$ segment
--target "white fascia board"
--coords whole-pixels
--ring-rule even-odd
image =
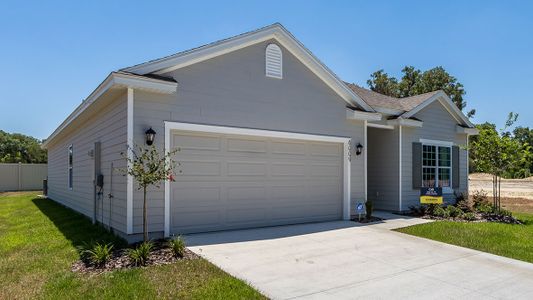
[[[430,145],[443,146],[450,147],[454,145],[454,142],[437,140],[425,139],[419,139],[419,142],[423,144]]]
[[[374,107],[375,111],[383,114],[390,115],[394,115],[394,116],[403,114],[406,111],[394,109],[388,108],[378,107]]]
[[[468,128],[457,125],[456,128],[456,132],[460,134],[474,135],[478,135],[479,134],[479,130],[476,128]]]
[[[282,26],[277,23],[262,29],[245,34],[236,36],[222,41],[180,53],[158,60],[123,69],[124,71],[142,74],[154,73],[155,74],[163,74],[222,55],[265,41],[273,39],[279,42],[280,44],[294,55],[307,67],[325,83],[350,104],[359,106],[368,111],[372,112],[375,110],[349,88],[328,68],[319,60],[289,32]]]
[[[366,112],[359,111],[350,109],[351,108],[347,108],[346,111],[346,115],[347,119],[352,120],[373,121],[379,121],[382,119],[382,115],[380,113]]]
[[[367,127],[383,129],[393,130],[395,127],[393,125],[389,125],[373,123],[367,123]]]
[[[415,127],[422,127],[424,122],[420,121],[408,119],[398,118],[397,119],[389,120],[387,122],[388,125],[396,126]]]
[[[134,75],[113,72],[106,77],[106,78],[65,120],[56,129],[44,142],[41,147],[45,149],[50,141],[54,138],[91,105],[99,99],[106,92],[113,87],[122,87],[145,90],[158,93],[171,94],[177,91],[177,83],[171,82]]]
[[[452,101],[444,91],[440,91],[413,109],[400,116],[406,119],[411,117],[435,101],[441,99],[441,103],[450,113],[455,119],[459,118],[458,122],[462,122],[464,126],[465,125],[472,128],[475,127],[463,113],[459,109]]]

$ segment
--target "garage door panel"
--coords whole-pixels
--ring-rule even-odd
[[[261,140],[240,139],[232,138],[227,138],[227,152],[242,152],[263,153],[267,153],[267,141]]]
[[[302,156],[306,154],[306,144],[304,143],[300,143],[281,141],[277,142],[275,141],[271,143],[272,151],[272,152],[275,156],[277,154],[281,155],[298,156]]]
[[[267,176],[267,162],[242,161],[227,161],[227,176]]]
[[[179,160],[180,165],[178,169],[182,172],[178,174],[179,177],[188,176],[221,176],[221,170],[222,166],[220,161],[190,160]]]
[[[181,151],[176,154],[176,160],[182,164],[183,173],[171,185],[171,233],[188,233],[273,225],[291,224],[318,221],[342,219],[342,203],[343,145],[341,144],[258,137],[248,137],[220,134],[200,135],[196,138],[193,133],[181,133],[174,133],[175,148],[185,146],[185,151]]]
[[[184,187],[180,187],[173,184],[172,194],[174,198],[173,206],[177,212],[178,211],[184,208],[190,208],[206,206],[208,207],[219,206],[221,201],[221,188],[217,186],[218,187],[189,187],[191,186]]]
[[[274,176],[294,176],[301,177],[305,176],[306,172],[306,165],[303,163],[295,163],[287,161],[288,162],[275,162],[271,164],[271,175]]]
[[[251,203],[257,204],[264,203],[267,199],[266,191],[266,187],[262,186],[252,187],[234,186],[236,187],[227,187],[227,205],[245,205]]]
[[[189,153],[194,153],[199,156],[203,152],[207,153],[221,150],[221,140],[220,136],[209,136],[189,134],[181,134],[179,135],[173,135],[173,143],[174,147],[178,147],[182,153],[188,154]]]

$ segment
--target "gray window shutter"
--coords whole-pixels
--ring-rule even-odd
[[[412,145],[412,183],[413,189],[420,189],[422,186],[422,144],[420,143],[414,142]]]
[[[458,146],[452,146],[452,188],[459,188],[460,184],[460,169],[459,150],[460,150]]]

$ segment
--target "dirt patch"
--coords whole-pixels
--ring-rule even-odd
[[[9,191],[7,192],[0,192],[0,197],[16,196],[32,194],[33,195],[37,195],[42,194],[42,191]]]
[[[513,212],[526,213],[532,213],[533,215],[533,201],[532,199],[520,198],[513,198],[509,197],[503,198],[502,196],[501,200],[502,206],[507,210],[509,210]]]
[[[163,240],[154,242],[154,247],[145,266],[136,266],[130,259],[127,253],[128,249],[120,249],[113,252],[112,257],[104,266],[97,266],[86,260],[79,260],[74,263],[71,268],[73,272],[86,273],[84,274],[97,275],[103,273],[121,269],[128,269],[132,268],[171,264],[180,260],[185,260],[196,259],[199,257],[194,253],[186,248],[183,258],[175,256],[171,248],[169,248],[166,241]]]
[[[501,186],[501,197],[532,199],[533,201],[533,177],[523,179],[502,179]],[[488,193],[488,196],[492,197],[492,175],[488,174],[480,173],[476,173],[474,174],[470,174],[469,179],[469,186],[470,194],[474,193],[473,192],[482,190]]]

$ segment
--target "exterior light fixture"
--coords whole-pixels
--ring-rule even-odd
[[[151,127],[145,132],[146,138],[146,144],[150,146],[153,144],[155,137],[156,133]]]
[[[356,147],[356,155],[360,155],[361,154],[363,149],[363,144],[362,146],[359,142]]]

